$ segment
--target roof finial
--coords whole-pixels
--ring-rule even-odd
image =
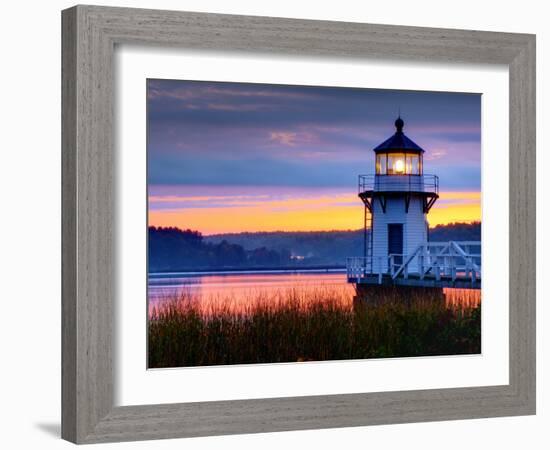
[[[404,122],[401,118],[400,113],[400,107],[399,105],[398,113],[398,117],[395,122],[396,130],[397,128],[397,133],[402,133],[403,125],[404,127]]]

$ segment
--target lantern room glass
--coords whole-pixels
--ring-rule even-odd
[[[404,153],[393,152],[389,153],[380,153],[376,155],[376,175],[422,175],[422,159],[420,154],[414,153]]]

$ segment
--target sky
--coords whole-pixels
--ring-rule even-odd
[[[148,184],[149,225],[188,228],[200,231],[205,235],[249,231],[310,231],[358,229],[362,227],[362,202],[357,196],[357,175],[374,173],[374,148],[395,133],[394,122],[400,112],[405,124],[403,132],[424,149],[424,173],[439,175],[440,197],[428,215],[430,226],[454,222],[469,222],[481,219],[480,196],[481,174],[481,95],[472,94],[279,85],[168,80],[147,80]]]

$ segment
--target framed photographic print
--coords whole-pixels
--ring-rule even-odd
[[[200,436],[528,414],[535,413],[535,38],[531,35],[84,6],[63,11],[63,438],[79,443]]]
[[[151,79],[147,81],[148,177],[148,368],[466,354],[481,354],[481,207],[481,95],[303,86]],[[405,133],[405,117],[412,120],[408,125],[426,145],[421,147]],[[371,169],[371,174],[357,175],[358,168]]]

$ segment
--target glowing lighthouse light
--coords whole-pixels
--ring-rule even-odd
[[[404,173],[405,167],[404,161],[401,159],[399,159],[395,161],[394,170],[395,172],[400,174]]]

